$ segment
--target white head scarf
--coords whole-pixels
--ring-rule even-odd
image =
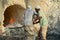
[[[40,6],[39,5],[34,8],[39,9],[40,9]]]
[[[31,9],[33,8],[29,5],[28,4],[27,9]]]

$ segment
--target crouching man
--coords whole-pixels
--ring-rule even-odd
[[[40,14],[38,15],[42,17],[39,23],[40,25],[40,29],[38,37],[40,34],[40,40],[46,40],[46,34],[48,25],[48,21],[46,16],[40,11],[40,7],[38,5],[35,9],[36,13]]]

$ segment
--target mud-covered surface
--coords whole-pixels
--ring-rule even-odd
[[[52,34],[48,34],[47,36],[47,40],[60,40],[60,35]]]
[[[24,38],[26,37],[14,37],[4,36],[0,36],[0,40],[26,40]],[[57,35],[53,34],[55,35],[52,34],[47,36],[47,40],[60,40],[60,35]]]
[[[26,37],[24,32],[24,28],[22,27],[18,27],[16,28],[10,28],[6,30],[6,32],[7,30],[6,35],[2,36],[0,36],[0,40],[25,40],[25,36]],[[57,31],[53,32],[53,31],[49,33],[49,31],[47,31],[47,40],[60,40],[60,34],[56,34],[55,32]],[[7,31],[8,30],[10,31]]]

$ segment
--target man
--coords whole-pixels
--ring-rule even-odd
[[[28,6],[25,12],[24,17],[24,22],[25,28],[26,40],[35,40],[36,36],[36,35],[34,31],[33,20],[33,16],[35,12],[32,10],[31,6]]]
[[[48,24],[48,22],[46,16],[41,12],[40,11],[40,7],[38,5],[35,9],[35,10],[39,15],[40,16],[42,17],[40,21],[40,27],[41,25],[40,30],[41,28],[40,32],[41,36],[40,34],[41,38],[39,39],[44,40],[46,40],[46,35]]]

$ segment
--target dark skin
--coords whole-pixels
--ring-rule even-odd
[[[40,20],[39,21],[40,17],[36,14],[34,14],[33,17],[33,24],[35,24],[39,22]]]
[[[39,23],[41,18],[43,17],[39,16],[39,14],[34,14],[33,17],[33,24]],[[41,9],[36,9],[35,7],[35,11],[38,13],[40,10]]]
[[[36,9],[35,7],[35,11],[38,13],[40,10],[41,9]]]

